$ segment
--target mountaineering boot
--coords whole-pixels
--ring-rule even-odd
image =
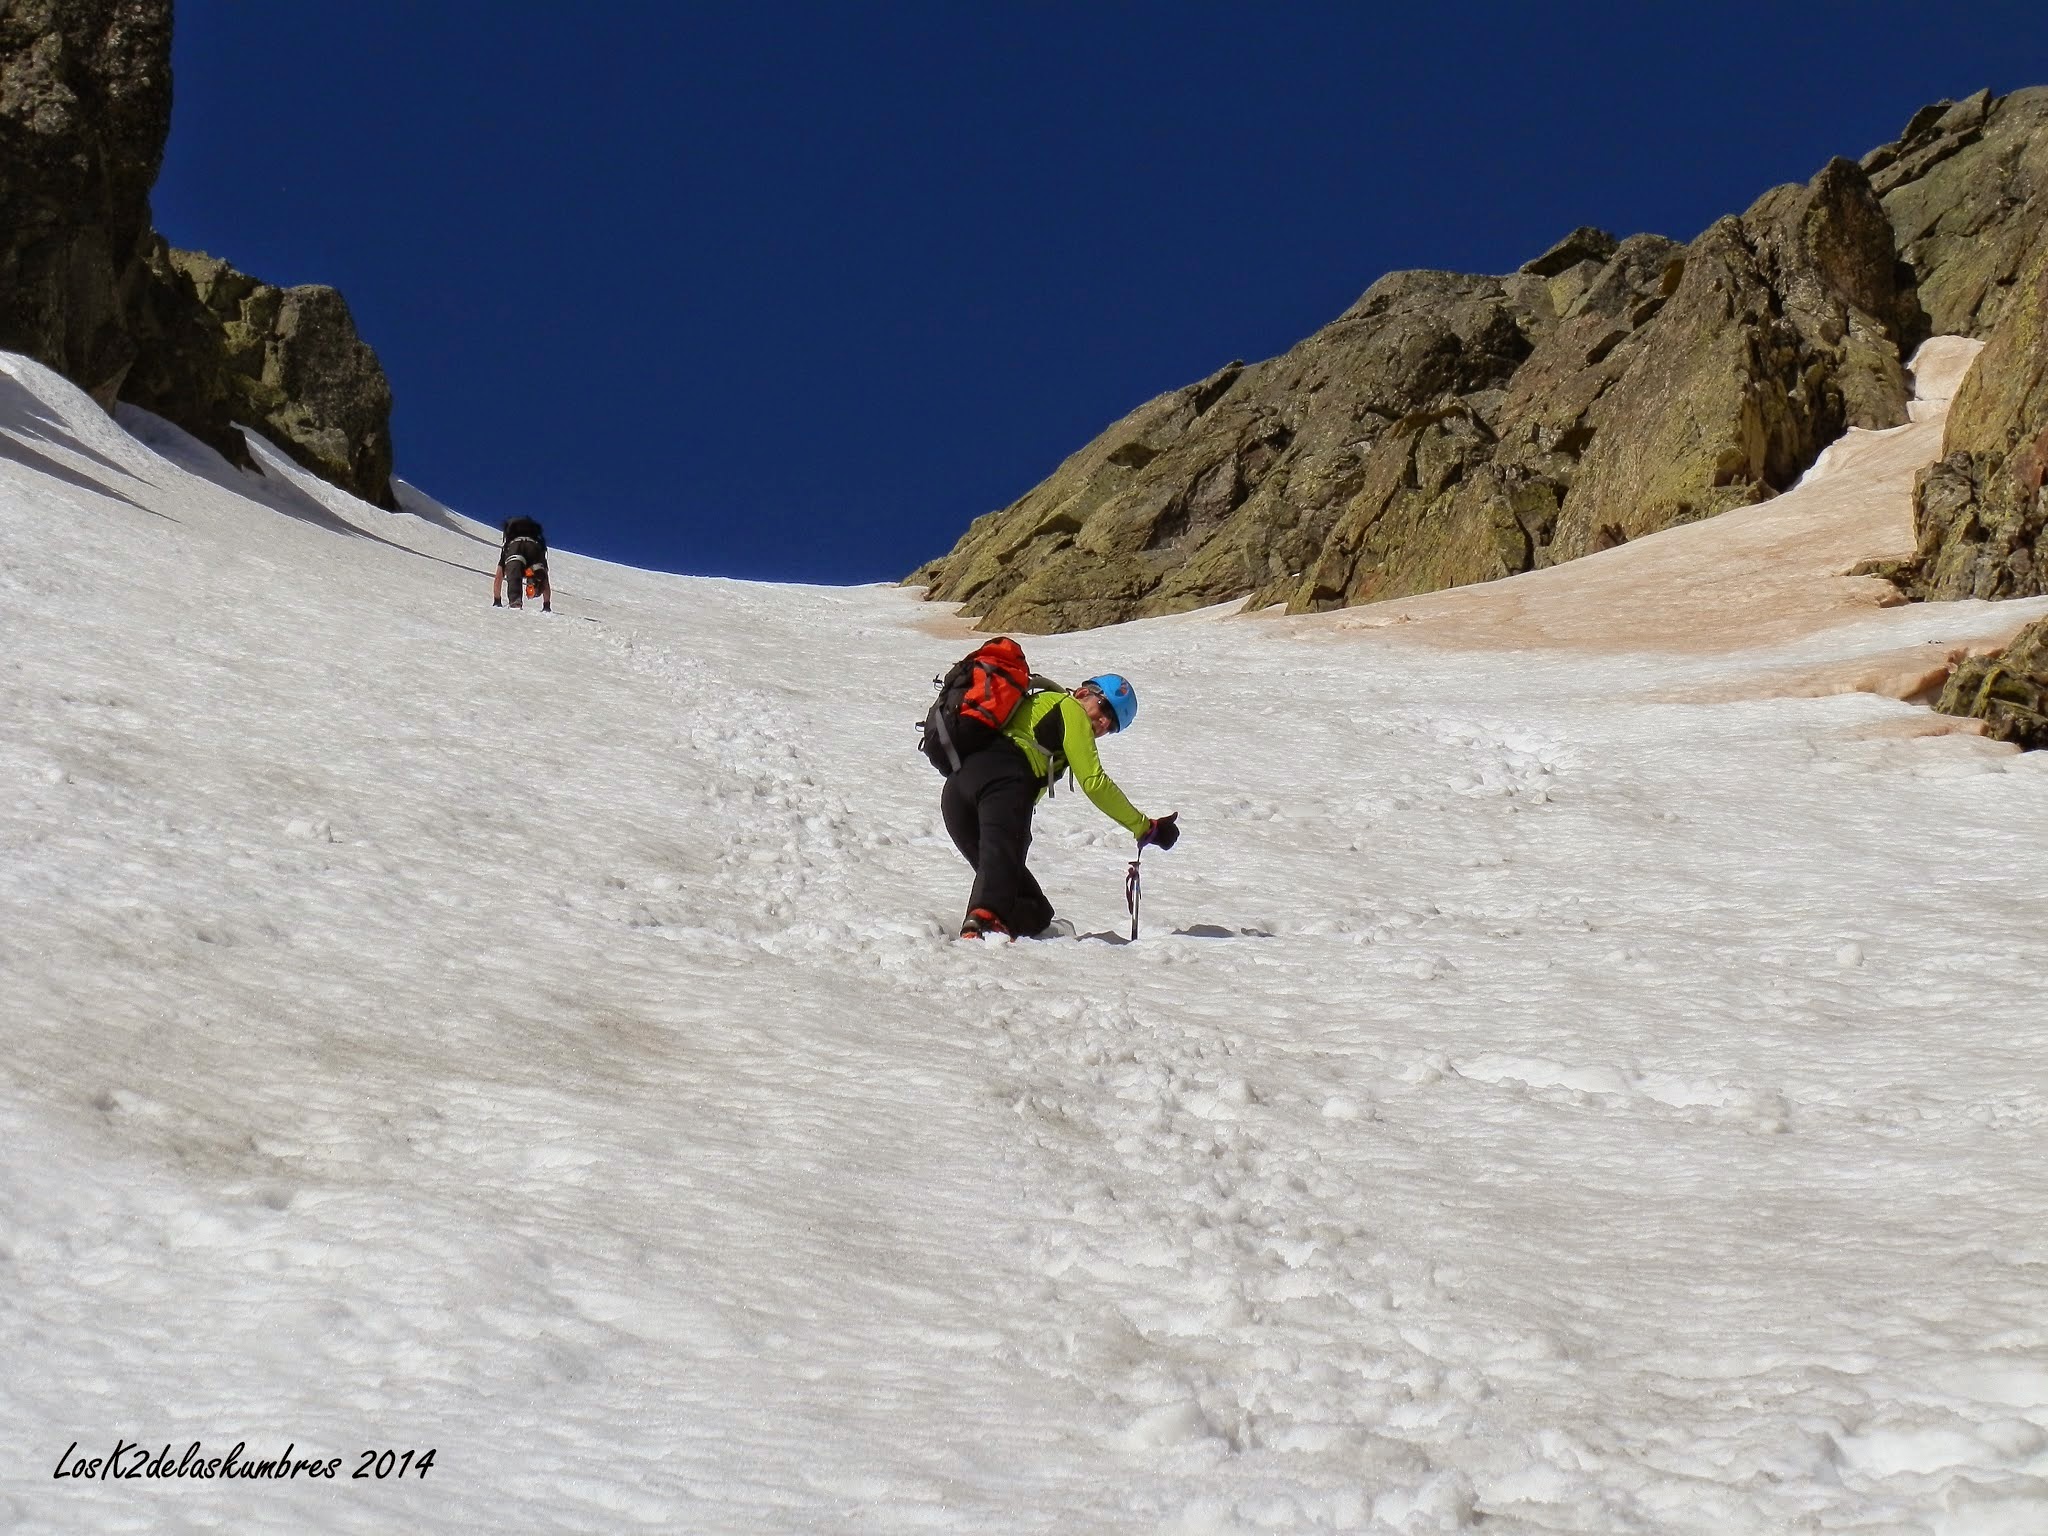
[[[1069,920],[1061,917],[1054,917],[1047,926],[1033,937],[1041,940],[1074,938],[1077,932],[1075,924]]]
[[[1010,936],[1007,927],[991,912],[983,908],[977,908],[970,910],[959,937],[978,939],[991,935],[1006,938]]]

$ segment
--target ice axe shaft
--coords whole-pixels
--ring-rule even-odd
[[[1141,895],[1142,846],[1139,855],[1129,863],[1125,883],[1126,902],[1131,918],[1130,940],[1134,941],[1138,938]]]

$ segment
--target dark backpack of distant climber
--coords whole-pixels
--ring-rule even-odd
[[[493,606],[504,606],[501,590],[509,588],[509,604],[515,609],[521,607],[523,596],[541,597],[543,612],[551,612],[551,584],[548,577],[546,539],[540,523],[530,517],[518,516],[507,519],[502,525],[503,542],[493,581]]]

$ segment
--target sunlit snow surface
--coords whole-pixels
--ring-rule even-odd
[[[1074,794],[1041,808],[1035,857],[1054,901],[1096,941],[998,946],[951,941],[967,886],[912,731],[934,674],[967,647],[957,626],[900,590],[780,588],[652,575],[558,554],[556,615],[488,607],[492,535],[411,493],[409,515],[368,510],[268,456],[258,480],[142,415],[112,423],[52,374],[12,358],[0,383],[0,1528],[28,1531],[1148,1532],[2037,1533],[2048,1529],[2047,764],[1966,738],[1873,735],[1914,711],[1875,697],[1680,704],[1759,660],[1472,654],[1203,614],[1028,644],[1041,671],[1130,673],[1145,713],[1106,759],[1141,809],[1183,812],[1183,844],[1146,858],[1142,938],[1124,944],[1127,838]],[[344,1458],[335,1481],[57,1480],[53,1469],[128,1442]],[[431,1448],[425,1477],[350,1480],[363,1451]]]

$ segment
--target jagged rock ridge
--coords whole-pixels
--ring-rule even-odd
[[[1345,314],[1277,359],[1237,365],[1133,411],[1011,507],[976,520],[951,553],[908,578],[996,629],[1068,630],[1237,598],[1306,611],[1443,588],[1540,567],[1777,494],[1848,426],[1885,427],[1905,420],[1904,356],[1932,332],[1988,335],[2004,312],[2028,238],[2027,176],[2043,145],[2048,90],[1925,108],[1900,139],[1855,162],[1837,158],[1804,186],[1779,187],[1686,244],[1582,228],[1508,277],[1406,271],[1381,279]]]
[[[0,345],[48,364],[80,384],[106,409],[121,398],[163,415],[245,467],[252,462],[238,424],[258,430],[306,467],[376,505],[393,506],[388,385],[373,352],[360,340],[340,294],[320,285],[275,289],[204,256],[172,250],[152,229],[148,201],[171,123],[171,0],[15,0],[0,8]]]

